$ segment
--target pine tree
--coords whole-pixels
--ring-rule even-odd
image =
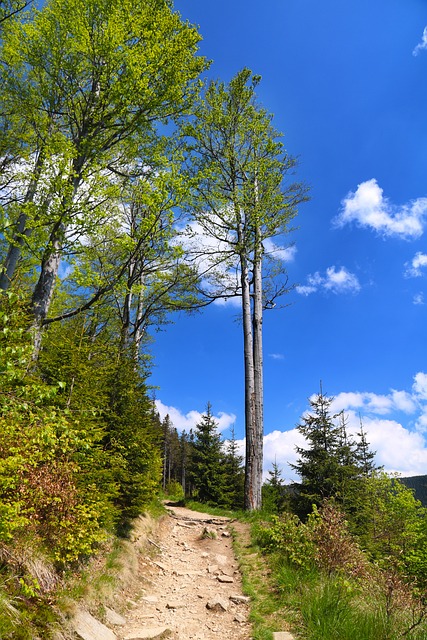
[[[216,505],[220,504],[223,499],[223,479],[222,456],[222,448],[220,436],[217,431],[218,425],[212,415],[211,403],[207,403],[206,411],[201,420],[196,426],[193,448],[193,455],[191,465],[191,472],[193,483],[198,495],[198,499],[202,502],[207,502]]]
[[[374,463],[376,452],[370,451],[366,435],[361,417],[359,415],[360,423],[360,430],[357,434],[359,440],[356,446],[355,456],[359,469],[363,476],[368,477],[372,475],[375,471],[380,469]]]
[[[275,460],[272,466],[272,469],[268,471],[269,477],[263,485],[262,491],[263,501],[263,509],[269,512],[280,513],[284,510],[287,500],[288,493],[282,476],[282,471]]]
[[[244,473],[243,456],[239,455],[237,442],[235,436],[234,424],[231,430],[231,436],[227,443],[224,458],[224,505],[232,509],[242,509],[244,506]]]
[[[297,511],[304,516],[310,512],[313,504],[320,505],[323,500],[331,497],[342,498],[343,483],[349,468],[347,464],[343,465],[343,460],[348,458],[350,453],[342,423],[337,425],[335,421],[339,414],[332,414],[330,409],[333,399],[324,395],[321,387],[320,393],[310,399],[311,411],[302,417],[302,422],[297,427],[298,431],[304,436],[307,442],[308,448],[296,447],[299,458],[296,464],[291,465],[301,478],[301,485],[296,487],[297,491],[293,499],[296,504]]]

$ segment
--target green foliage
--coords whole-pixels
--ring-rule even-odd
[[[310,399],[311,411],[306,413],[297,428],[307,441],[307,447],[296,447],[299,458],[296,464],[291,465],[301,478],[301,484],[295,484],[292,499],[293,508],[302,517],[306,517],[312,511],[312,505],[319,506],[325,499],[332,498],[348,509],[358,489],[359,481],[373,473],[372,455],[362,427],[358,442],[348,437],[346,421],[343,413],[331,414],[331,406],[333,399],[324,395],[322,391]]]
[[[273,462],[273,467],[268,473],[269,476],[262,487],[262,508],[264,512],[279,514],[284,511],[285,507],[289,505],[289,493],[282,477],[282,472],[277,463]]]
[[[413,491],[400,482],[397,477],[391,477],[384,473],[378,473],[362,481],[355,499],[351,521],[352,530],[359,540],[361,545],[376,562],[385,567],[392,567],[404,576],[409,576],[417,581],[424,589],[427,585],[427,564],[424,551],[427,540],[427,511],[414,496]]]
[[[270,523],[255,527],[257,541],[261,547],[270,553],[277,552],[284,556],[289,563],[305,571],[310,570],[315,561],[316,553],[316,549],[312,537],[312,523],[302,523],[297,516],[289,513],[286,513],[281,516],[272,515]]]
[[[243,456],[239,455],[238,450],[238,446],[236,441],[234,427],[231,429],[231,436],[226,445],[223,455],[223,461],[222,465],[223,471],[223,491],[222,504],[228,508],[235,510],[243,509],[244,503],[244,473]]]
[[[199,501],[210,503],[217,505],[222,504],[223,494],[222,451],[220,436],[217,431],[217,424],[212,415],[211,406],[208,402],[206,412],[196,427],[193,448],[194,449],[191,462],[191,475],[193,484],[196,490]]]

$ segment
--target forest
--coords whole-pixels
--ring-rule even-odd
[[[262,317],[290,287],[283,264],[265,249],[266,240],[289,235],[299,205],[308,199],[308,187],[292,179],[297,160],[288,155],[270,114],[257,102],[256,89],[261,79],[245,67],[228,83],[203,80],[210,63],[198,54],[199,32],[175,12],[170,0],[48,0],[41,8],[23,0],[8,0],[0,4],[1,75],[0,120],[0,638],[48,638],[46,613],[69,572],[78,572],[112,536],[127,537],[134,519],[166,495],[253,517],[255,538],[279,573],[296,568],[301,576],[325,575],[341,603],[366,600],[361,584],[377,585],[367,598],[383,605],[373,638],[424,637],[427,614],[426,512],[408,487],[376,468],[363,425],[355,441],[347,434],[345,414],[330,415],[330,398],[318,393],[298,426],[307,443],[295,468],[301,482],[286,486],[276,463],[264,483],[262,476],[263,403]],[[152,366],[150,347],[157,329],[172,321],[174,312],[193,312],[222,297],[241,300],[245,393],[246,453],[240,455],[234,435],[222,442],[210,405],[194,431],[178,434],[168,416],[160,420],[147,379]]]

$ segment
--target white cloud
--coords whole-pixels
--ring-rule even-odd
[[[422,270],[423,267],[427,267],[427,254],[423,254],[422,252],[417,252],[410,263],[405,264],[406,268],[405,275],[408,277],[419,277],[423,275]]]
[[[424,299],[424,295],[422,292],[418,292],[420,293],[415,294],[413,298],[413,304],[416,305],[423,305],[425,304]]]
[[[195,410],[192,410],[185,414],[183,414],[181,410],[172,406],[168,406],[162,403],[161,400],[155,400],[156,408],[162,420],[164,419],[166,415],[169,415],[171,422],[178,432],[187,431],[195,428],[197,424],[202,420],[203,413]],[[235,423],[237,417],[233,414],[229,414],[224,412],[219,412],[218,414],[213,416],[218,425],[218,431],[223,432]]]
[[[423,372],[419,372],[414,376],[413,391],[415,395],[416,395],[418,399],[427,401],[427,374]]]
[[[405,239],[414,239],[420,237],[423,233],[423,229],[427,211],[427,198],[420,198],[398,207],[392,204],[388,199],[383,196],[383,189],[380,188],[375,178],[359,184],[355,192],[350,192],[342,202],[342,209],[334,220],[334,224],[339,227],[355,222],[361,227],[370,228],[385,236],[398,236]]]
[[[377,394],[370,392],[343,392],[334,397],[332,405],[332,411],[336,412],[357,409],[361,412],[377,414],[381,415],[388,414],[394,411],[399,411],[409,414],[414,413],[417,409],[417,403],[412,394],[404,391],[391,390],[388,395]]]
[[[412,52],[413,56],[417,56],[420,52],[426,49],[427,49],[427,27],[425,27],[423,31],[422,37],[422,41],[419,43],[417,45]]]
[[[271,238],[267,238],[264,242],[263,240],[264,250],[266,254],[271,256],[284,262],[293,262],[297,253],[297,249],[295,245],[292,245],[285,247],[276,244]]]
[[[359,282],[356,276],[350,272],[344,267],[337,269],[335,266],[327,267],[324,277],[318,272],[308,275],[306,285],[300,285],[295,288],[299,294],[307,296],[319,290],[329,291],[336,294],[345,293],[357,293],[361,287]]]
[[[282,360],[284,359],[284,355],[280,353],[271,353],[267,355],[274,360]]]

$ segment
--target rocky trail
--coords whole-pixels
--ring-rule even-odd
[[[140,591],[134,600],[128,600],[129,608],[123,616],[112,608],[106,608],[104,625],[82,610],[77,614],[74,621],[74,628],[81,640],[137,640],[170,638],[176,640],[206,640],[222,638],[233,640],[249,640],[251,636],[251,627],[248,621],[249,601],[242,593],[240,572],[233,551],[229,520],[175,506],[168,506],[169,517],[163,518],[157,531],[149,541],[155,553],[141,556],[139,560]]]

